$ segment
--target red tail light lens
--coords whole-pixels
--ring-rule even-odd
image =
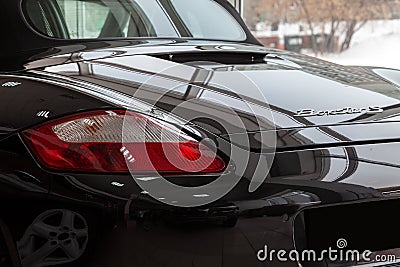
[[[97,111],[95,112],[88,112],[54,121],[23,132],[23,138],[43,166],[51,170],[82,172],[126,172],[130,171],[139,173],[156,172],[163,174],[174,173],[182,174],[187,173],[214,173],[221,172],[225,167],[225,163],[213,150],[194,139],[173,125],[139,113],[120,111]]]

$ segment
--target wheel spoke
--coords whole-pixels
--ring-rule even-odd
[[[54,246],[49,243],[51,242],[46,242],[44,245],[37,250],[35,251],[24,259],[23,260],[23,266],[36,266],[43,262],[47,256],[48,256],[57,249],[58,246],[56,245]]]
[[[67,241],[71,241],[69,242],[64,242],[61,246],[61,247],[68,257],[72,259],[77,259],[81,254],[81,249],[79,248],[79,244],[76,239],[72,239]]]
[[[61,226],[66,227],[68,227],[70,229],[74,229],[74,220],[75,214],[69,211],[64,211],[62,217]]]
[[[77,229],[75,230],[74,231],[75,235],[76,233],[76,238],[87,237],[88,235],[88,230],[86,229]]]
[[[58,230],[57,228],[44,223],[45,222],[37,222],[32,225],[32,229],[33,233],[43,238],[47,239],[50,237],[50,233],[53,232],[58,232]]]

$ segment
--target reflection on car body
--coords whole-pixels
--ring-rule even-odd
[[[0,2],[0,21],[7,39],[1,42],[0,102],[0,266],[266,266],[257,259],[257,252],[266,246],[272,249],[322,250],[344,237],[354,249],[368,249],[376,253],[399,249],[397,222],[392,213],[398,204],[400,186],[398,157],[400,112],[399,71],[364,67],[345,67],[306,56],[262,47],[251,34],[233,7],[226,0],[134,0],[60,0],[44,1],[38,0],[4,1]],[[302,266],[358,265],[366,262],[301,262]],[[276,259],[271,266],[298,266],[299,262],[280,262]]]

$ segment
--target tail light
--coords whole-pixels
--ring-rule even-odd
[[[62,118],[23,132],[23,138],[38,160],[44,167],[52,170],[80,172],[135,172],[139,173],[156,172],[163,174],[174,173],[182,174],[189,173],[214,173],[221,172],[225,167],[224,161],[211,149],[182,131],[172,124],[138,113],[126,111],[95,111]]]

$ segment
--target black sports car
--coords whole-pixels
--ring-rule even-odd
[[[234,8],[224,0],[0,0],[1,43],[0,47],[0,266],[201,266],[337,266],[367,264],[394,264],[400,243],[400,230],[397,210],[400,204],[400,72],[392,69],[341,66],[298,54],[262,47],[252,35]],[[364,252],[356,257],[343,257],[349,253]],[[336,258],[329,254],[334,249]]]

